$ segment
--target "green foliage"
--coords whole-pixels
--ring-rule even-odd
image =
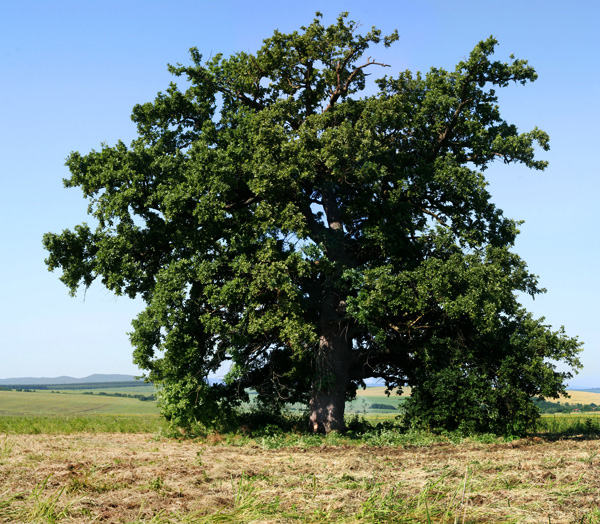
[[[597,437],[600,435],[600,420],[597,416],[577,415],[555,415],[553,416],[545,416],[540,419],[538,423],[537,430],[539,434],[546,435],[555,438],[564,438],[583,435]]]
[[[587,404],[577,403],[571,403],[569,402],[562,404],[560,402],[543,400],[539,399],[534,399],[535,406],[539,409],[541,414],[571,413],[575,411],[580,412],[594,412],[599,410],[599,406],[594,403]]]
[[[107,396],[123,398],[135,398],[141,401],[152,401],[156,400],[156,396],[154,395],[130,394],[117,392],[110,393],[103,391],[96,393],[100,396]],[[81,394],[89,394],[93,396],[94,392],[90,391],[88,392],[84,392]]]
[[[564,381],[569,374],[557,371],[546,359],[550,358],[575,363],[572,359],[577,354],[578,344],[576,340],[566,337],[562,331],[554,332],[520,308],[511,319],[504,319],[497,329],[487,333],[473,333],[472,344],[476,351],[465,345],[463,340],[446,338],[427,348],[430,353],[417,372],[420,378],[405,406],[405,419],[408,424],[435,429],[460,430],[467,433],[478,432],[494,432],[521,435],[534,429],[540,412],[531,397],[554,397],[566,393]]]
[[[392,405],[388,404],[374,403],[368,407],[372,410],[396,410],[396,407]]]
[[[538,415],[530,397],[558,395],[572,372],[555,370],[557,361],[577,370],[580,343],[550,329],[521,309],[515,294],[543,292],[523,261],[511,251],[519,227],[492,204],[483,172],[495,158],[541,170],[547,163],[535,158],[535,149],[548,150],[548,135],[537,128],[523,133],[501,118],[496,89],[536,80],[537,74],[525,60],[493,61],[496,39],[483,40],[453,71],[434,68],[425,75],[408,71],[376,80],[378,94],[360,97],[370,71],[386,65],[364,56],[369,46],[396,42],[397,32],[385,37],[375,28],[363,36],[344,13],[333,26],[323,27],[320,14],[310,25],[290,34],[274,33],[254,55],[242,51],[226,59],[219,53],[205,63],[196,48],[191,50],[192,64],[169,67],[185,88],[172,84],[152,102],[134,107],[132,117],[140,135],[128,146],[121,142],[84,155],[74,151],[66,161],[71,173],[64,186],[81,188],[94,224],[43,236],[49,270],[62,269],[61,279],[73,293],[97,279],[115,294],[141,297],[148,307],[133,321],[134,360],[160,388],[159,401],[166,417],[177,425],[222,426],[248,399],[246,389],[253,388],[262,407],[276,414],[288,403],[311,403],[311,422],[317,430],[343,429],[343,405],[370,376],[380,378],[390,387],[411,385],[414,392],[407,414],[410,424],[438,428],[522,433]],[[224,384],[209,384],[208,376],[225,366],[231,367]]]

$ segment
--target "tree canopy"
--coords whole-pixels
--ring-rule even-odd
[[[538,129],[522,133],[501,117],[495,89],[536,80],[536,72],[525,60],[493,61],[496,39],[483,40],[452,72],[433,67],[427,74],[404,72],[373,81],[371,95],[363,96],[369,74],[388,66],[364,55],[373,44],[393,45],[399,35],[384,36],[374,27],[364,35],[345,12],[328,28],[319,14],[310,25],[288,35],[276,31],[255,54],[241,52],[226,58],[219,54],[205,62],[197,49],[191,49],[191,65],[168,66],[179,80],[149,103],[135,106],[132,114],[139,136],[128,146],[121,142],[84,155],[74,151],[66,161],[71,174],[64,186],[81,188],[94,223],[43,236],[49,270],[62,269],[61,279],[73,293],[97,279],[115,294],[142,298],[147,306],[133,322],[134,360],[161,389],[163,413],[176,422],[213,424],[232,414],[253,388],[263,406],[276,410],[291,402],[308,404],[312,431],[343,430],[344,405],[369,378],[378,378],[390,388],[412,386],[406,421],[437,428],[467,427],[478,430],[519,431],[531,424],[537,413],[530,397],[555,397],[564,391],[566,380],[578,366],[579,342],[533,318],[519,303],[518,293],[535,295],[543,291],[513,248],[519,226],[492,203],[483,171],[495,160],[543,170],[547,163],[535,158],[536,149],[548,150],[548,134]],[[211,383],[209,376],[226,366],[229,370],[223,382]]]

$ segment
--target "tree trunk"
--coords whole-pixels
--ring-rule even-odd
[[[331,302],[325,307],[321,319],[321,333],[316,364],[316,377],[313,383],[310,405],[309,429],[314,432],[328,433],[332,431],[343,431],[345,427],[344,417],[346,393],[349,380],[349,371],[351,360],[351,343],[347,336],[347,332],[340,317],[339,312]]]
[[[314,378],[311,395],[309,429],[314,432],[328,433],[332,431],[343,431],[345,427],[344,417],[346,393],[348,386],[352,355],[352,342],[348,334],[348,322],[346,316],[346,303],[332,282],[341,277],[341,267],[352,267],[353,260],[346,248],[340,205],[336,198],[333,186],[323,189],[321,202],[324,210],[328,227],[325,239],[326,251],[329,260],[337,263],[336,274],[324,290],[319,323],[320,334],[318,351],[315,361]]]

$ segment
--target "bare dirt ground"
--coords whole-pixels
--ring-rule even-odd
[[[219,522],[276,523],[299,522],[424,522],[600,522],[600,440],[568,440],[549,442],[536,438],[487,444],[469,442],[460,444],[444,443],[406,448],[354,446],[267,450],[257,446],[238,447],[223,445],[215,438],[210,441],[154,439],[149,435],[113,434],[80,434],[64,436],[24,435],[0,438],[0,522],[116,523]]]

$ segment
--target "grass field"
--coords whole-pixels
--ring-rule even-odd
[[[57,415],[61,416],[74,415],[97,414],[136,415],[158,415],[158,409],[155,402],[143,402],[137,399],[94,395],[43,392],[39,391],[32,392],[0,391],[0,416],[42,416]]]
[[[392,391],[389,397],[385,394],[386,387],[382,386],[375,386],[373,387],[369,387],[365,389],[360,389],[356,392],[358,397],[375,397],[392,399],[398,397],[397,390]],[[403,388],[402,395],[405,397],[410,395],[411,389],[407,387]]]
[[[99,414],[134,415],[158,415],[158,409],[155,402],[138,400],[133,398],[113,397],[107,396],[114,393],[151,395],[156,391],[152,385],[143,385],[135,387],[95,389],[91,390],[65,390],[58,393],[42,390],[32,392],[6,391],[0,390],[0,416],[69,416]],[[393,393],[386,397],[384,387],[371,387],[364,390],[358,390],[356,401],[347,403],[346,410],[348,414],[368,415],[374,418],[385,418],[403,402],[410,393],[410,389],[406,388],[402,396]],[[570,391],[571,398],[562,398],[561,402],[589,404],[593,402],[600,405],[600,393]],[[375,410],[370,408],[374,403],[390,406],[391,410]],[[101,391],[109,395],[100,395]],[[94,394],[85,394],[87,391]]]
[[[154,415],[159,413],[155,402],[121,397],[112,397],[98,393],[140,394],[149,395],[155,393],[155,388],[149,384],[143,386],[120,388],[108,388],[88,390],[62,390],[58,393],[42,390],[36,390],[32,392],[16,391],[0,391],[0,416],[57,416],[100,414],[136,415]],[[383,404],[391,406],[395,409],[406,398],[393,394],[388,397],[384,393],[385,387],[377,387],[359,391],[356,401],[347,403],[346,412],[363,414],[370,413],[375,415],[386,412],[379,410],[371,410],[370,406],[375,403]]]
[[[471,440],[457,435],[437,436],[421,432],[374,431],[361,436],[333,434],[326,436],[268,431],[262,433],[212,434],[199,439],[165,438],[169,433],[166,423],[156,415],[156,403],[117,397],[40,392],[33,393],[0,391],[0,523],[79,524],[100,522],[130,524],[263,524],[331,523],[335,524],[408,523],[600,523],[600,414],[543,416],[540,432],[526,439],[509,441],[486,435]],[[360,395],[357,402],[389,404],[401,400],[396,394],[388,398],[377,388]],[[394,413],[364,415],[370,422],[394,418]],[[575,391],[569,402],[594,402]]]
[[[12,416],[0,417],[0,435],[23,435],[28,434],[57,435],[66,435],[78,433],[149,433],[156,434],[169,432],[169,427],[166,421],[157,415],[115,415],[55,416],[36,416],[32,417]]]
[[[348,445],[335,436],[272,450],[262,441],[227,442],[223,437],[212,436],[202,440],[157,439],[151,435],[81,433],[73,435],[33,435],[0,437],[0,522],[72,524],[98,522],[140,524],[207,523],[366,523],[535,523],[600,522],[599,498],[600,489],[599,442],[594,440],[546,441],[538,437],[510,442],[496,440],[486,443],[465,440],[460,442],[416,440],[405,445]]]
[[[60,394],[75,394],[90,393],[97,394],[101,392],[112,394],[116,393],[127,394],[134,394],[151,395],[156,392],[156,388],[152,385],[147,384],[145,385],[126,387],[109,387],[105,388],[81,389],[70,389],[60,390]]]
[[[573,403],[577,403],[586,404],[595,403],[600,405],[600,391],[596,393],[592,392],[569,390],[569,397],[563,397],[558,400],[562,403],[566,402]]]

